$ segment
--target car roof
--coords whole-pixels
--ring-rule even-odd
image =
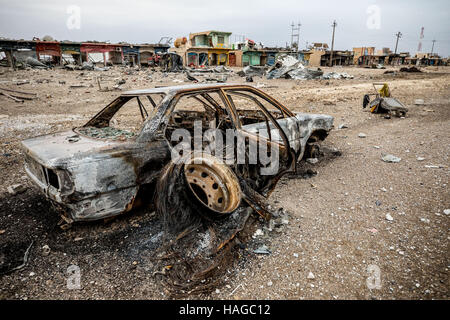
[[[213,89],[231,87],[239,86],[242,87],[251,87],[247,85],[236,84],[212,83],[214,84],[193,84],[173,86],[168,86],[156,88],[141,89],[128,91],[122,93],[121,96],[134,96],[138,95],[157,94],[164,93],[164,94],[181,92],[182,91],[192,91],[204,89],[209,89],[207,88]]]

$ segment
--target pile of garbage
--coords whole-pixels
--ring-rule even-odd
[[[354,77],[354,76],[349,74],[345,72],[340,73],[334,72],[330,72],[325,74],[324,74],[322,78],[325,79],[353,79]]]
[[[285,54],[279,56],[272,67],[268,70],[267,75],[267,79],[275,79],[282,78],[300,80],[316,79],[321,77],[323,75],[323,71],[319,68],[306,68],[300,61],[293,57]]]
[[[264,77],[264,75],[269,79],[278,79],[282,78],[287,79],[301,80],[320,79],[351,79],[354,77],[344,72],[343,73],[331,72],[325,74],[320,68],[308,68],[303,65],[301,61],[292,56],[285,54],[283,54],[278,57],[273,66],[266,71],[266,67],[248,66],[238,73],[241,76],[249,77],[258,76]]]

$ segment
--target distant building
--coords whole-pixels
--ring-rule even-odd
[[[145,65],[149,65],[155,62],[155,55],[156,55],[168,52],[170,45],[166,44],[162,44],[158,43],[159,44],[140,44],[139,47],[139,53],[140,59],[139,61],[141,66]]]
[[[359,48],[353,48],[353,61],[355,65],[361,66],[372,67],[378,65],[401,65],[406,63],[409,56],[409,52],[394,53],[388,48],[383,48],[380,50],[375,51],[375,47],[361,47]]]
[[[174,44],[176,46],[168,51],[179,54],[183,59],[184,65],[196,67],[210,65],[208,66],[221,65],[229,65],[229,53],[231,49],[230,42],[230,38],[231,32],[225,32],[212,30],[203,32],[193,33],[189,34],[189,39],[185,38],[177,38]]]
[[[417,54],[413,57],[409,57],[405,59],[407,64],[421,66],[419,65],[428,66],[438,66],[447,65],[447,60],[443,58],[436,54],[426,53],[415,53]]]
[[[374,63],[375,47],[356,47],[358,48],[353,48],[353,64],[356,65],[362,66],[367,65],[367,66],[372,64],[373,63]]]
[[[326,43],[313,43],[309,51],[303,53],[303,58],[306,64],[313,67],[328,66],[330,62],[331,56],[331,51]],[[333,50],[333,65],[349,65],[353,63],[353,53],[350,51],[337,50]]]

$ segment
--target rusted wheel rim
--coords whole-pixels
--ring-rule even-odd
[[[216,212],[225,214],[234,211],[239,206],[241,198],[241,192],[237,178],[233,172],[227,166],[212,159],[202,157],[200,162],[197,158],[197,162],[193,160],[189,163],[185,164],[185,176],[190,189],[195,197],[207,208]]]

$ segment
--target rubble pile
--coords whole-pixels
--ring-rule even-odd
[[[306,68],[300,61],[293,57],[285,54],[279,56],[274,65],[268,70],[267,75],[267,79],[277,79],[282,78],[298,80],[323,79],[351,79],[354,77],[344,72],[342,73],[331,72],[324,75],[323,71],[319,68]]]

